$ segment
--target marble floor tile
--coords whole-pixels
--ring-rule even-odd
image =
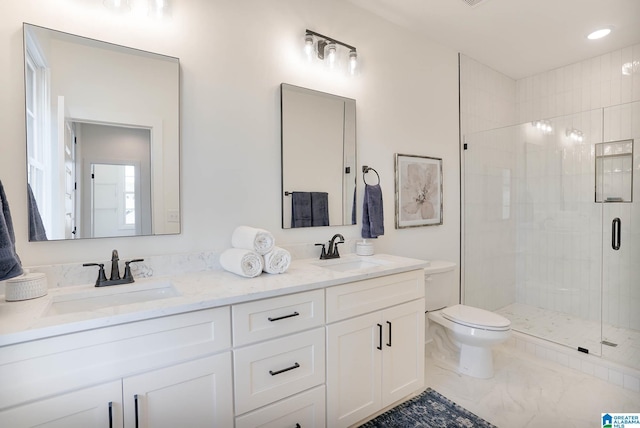
[[[474,413],[501,428],[531,428],[556,426],[561,427],[601,427],[601,413],[612,412],[640,413],[640,393],[629,390],[550,361],[543,360],[511,346],[501,345],[494,348],[494,364],[495,374],[492,379],[478,379],[461,375],[451,370],[438,367],[430,356],[431,344],[427,344],[426,348],[425,385],[430,387]]]

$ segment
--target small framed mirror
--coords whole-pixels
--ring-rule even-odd
[[[356,101],[352,99],[282,83],[281,88],[282,153],[282,227],[286,229],[291,228],[348,225],[356,224],[356,181],[357,177],[356,158]]]

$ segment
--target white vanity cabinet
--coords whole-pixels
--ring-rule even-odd
[[[327,288],[327,427],[346,427],[364,419],[391,404],[422,388],[424,384],[424,348],[422,344],[424,333],[424,273],[420,270]]]
[[[353,425],[424,388],[424,284],[423,261],[379,255],[380,264],[372,272],[338,273],[314,265],[300,267],[300,275],[269,276],[263,281],[241,283],[227,296],[223,287],[188,307],[219,304],[225,297],[227,306],[170,314],[165,313],[178,308],[143,306],[147,312],[109,308],[110,315],[98,314],[72,326],[60,319],[47,330],[26,332],[21,342],[0,346],[0,427],[98,428],[231,427],[239,428],[274,427],[335,428]],[[194,289],[199,292],[201,285],[197,280]],[[224,281],[228,276],[221,275],[217,280]],[[82,318],[78,313],[69,319]]]
[[[224,427],[233,425],[230,337],[231,333],[229,306],[169,316],[48,338],[0,348],[0,425],[14,428],[35,426],[58,427],[148,427],[179,426],[187,420],[191,426],[203,425]],[[136,397],[137,401],[138,422],[136,426]]]
[[[232,306],[234,347],[234,382],[236,427],[254,427],[285,426],[324,427],[325,338],[324,319],[324,290],[320,289],[236,305]]]

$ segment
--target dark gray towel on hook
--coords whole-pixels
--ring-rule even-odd
[[[4,189],[0,180],[0,203],[2,210],[0,217],[0,281],[2,281],[19,276],[23,273],[20,259],[15,250],[15,238],[10,210]]]
[[[384,235],[384,226],[383,203],[381,188],[379,184],[373,185],[365,184],[363,208],[363,215],[362,238],[376,238],[379,236]]]
[[[329,226],[328,194],[327,192],[311,192],[311,214],[312,226]]]
[[[312,226],[312,219],[311,196],[310,192],[297,192],[291,192],[292,202],[292,211],[291,228],[308,227]]]
[[[29,230],[29,241],[46,241],[47,239],[46,233],[39,210],[30,184],[28,184],[28,192]]]

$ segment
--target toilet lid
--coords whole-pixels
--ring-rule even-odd
[[[477,328],[502,330],[510,328],[510,320],[502,316],[489,311],[478,308],[462,305],[455,305],[450,307],[444,308],[441,312],[443,316],[451,321]]]

